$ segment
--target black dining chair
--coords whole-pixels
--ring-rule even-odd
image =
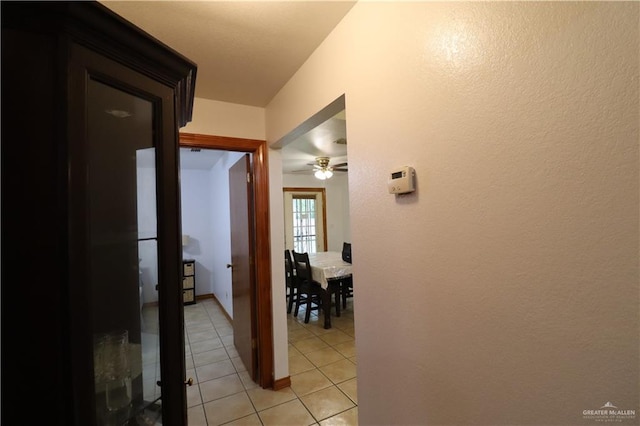
[[[353,280],[351,276],[342,280],[341,285],[342,307],[346,309],[347,302],[347,298],[353,297]],[[344,262],[352,263],[352,258],[351,243],[343,242],[342,254],[342,258]]]
[[[287,309],[288,314],[292,312],[293,306],[297,299],[298,295],[298,289],[293,260],[292,259],[290,250],[286,249],[285,252],[285,277],[286,287]]]
[[[304,322],[308,323],[310,319],[311,310],[316,310],[320,311],[322,307],[322,302],[323,290],[320,284],[312,279],[311,270],[308,253],[298,253],[292,250],[295,270],[295,278],[297,281],[297,297],[295,303],[295,307],[294,316],[298,316],[300,305],[305,304],[306,306],[305,318]]]
[[[342,258],[344,262],[352,263],[352,258],[351,243],[343,242],[342,254]]]

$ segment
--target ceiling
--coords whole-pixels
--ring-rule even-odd
[[[346,127],[346,119],[344,111],[343,111],[302,135],[292,142],[284,146],[281,151],[283,162],[283,173],[301,173],[312,174],[313,168],[309,163],[314,163],[316,157],[329,157],[330,161],[329,166],[347,162]]]
[[[270,101],[354,5],[355,1],[306,1],[300,0],[272,1],[107,1],[101,0],[102,4],[191,60],[198,65],[195,93],[196,97],[254,106],[265,107]]]
[[[264,108],[354,5],[355,1],[330,0],[320,1],[295,0],[279,1],[236,1],[230,0],[204,1],[101,1],[102,4],[198,65],[195,93],[196,97]],[[346,146],[332,143],[346,136],[344,113],[327,121],[284,147],[282,151],[284,173],[313,167],[306,165],[318,156],[331,157],[331,164],[346,162]],[[206,158],[216,162],[216,156],[203,151],[199,153],[183,152],[185,166],[198,169],[206,168]]]
[[[314,170],[313,165],[316,157],[330,157],[329,166],[347,162],[346,127],[346,120],[344,110],[338,114],[322,123],[283,147],[281,151],[283,166],[283,173],[303,174],[312,175]],[[206,170],[211,168],[220,158],[224,151],[206,150],[194,150],[187,148],[180,148],[180,154],[181,168]]]

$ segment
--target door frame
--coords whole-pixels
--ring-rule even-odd
[[[263,388],[273,388],[274,382],[273,327],[271,290],[272,292],[271,272],[270,223],[268,166],[268,148],[265,140],[249,139],[209,135],[189,133],[179,133],[179,147],[222,150],[227,151],[243,152],[252,154],[252,175],[253,181],[255,232],[256,242],[254,250],[256,284],[255,327],[257,331],[257,346],[258,384]]]

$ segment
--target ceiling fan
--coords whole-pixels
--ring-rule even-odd
[[[330,157],[316,157],[315,162],[307,164],[313,166],[314,176],[319,179],[322,180],[328,179],[332,177],[334,172],[346,172],[348,171],[346,162],[332,165],[330,165]]]

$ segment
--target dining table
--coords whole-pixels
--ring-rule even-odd
[[[336,293],[340,294],[343,280],[352,276],[352,264],[344,261],[342,258],[342,253],[337,251],[328,251],[322,252],[308,253],[311,270],[312,279],[320,284],[323,290],[323,305],[327,309],[323,309],[325,318],[324,323],[324,328],[327,329],[331,328],[331,295]]]

